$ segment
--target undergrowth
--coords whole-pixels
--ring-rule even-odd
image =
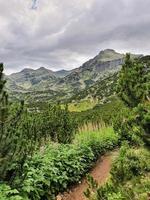
[[[100,130],[94,131],[83,131],[77,134],[73,144],[53,144],[49,145],[42,151],[35,154],[32,159],[25,163],[23,171],[25,175],[25,178],[22,184],[17,185],[17,178],[16,183],[17,189],[13,194],[5,192],[6,197],[12,198],[12,196],[17,195],[16,198],[30,199],[36,200],[40,199],[49,200],[54,199],[57,194],[64,191],[72,184],[80,181],[83,175],[87,173],[92,166],[96,159],[105,152],[115,147],[118,143],[119,138],[117,134],[114,132],[112,127],[105,127]],[[2,198],[4,196],[4,192],[3,185],[1,185],[0,197]],[[19,193],[20,197],[17,197]],[[12,192],[14,189],[12,187]]]
[[[125,145],[123,145],[120,150],[119,156],[118,157],[114,162],[111,171],[111,177],[107,183],[100,187],[95,187],[93,179],[89,179],[89,183],[90,187],[84,193],[88,199],[93,200],[145,200],[149,199],[150,183],[150,159],[149,152],[148,150],[143,148],[143,147],[136,149],[138,148],[133,148],[129,149],[129,146]]]

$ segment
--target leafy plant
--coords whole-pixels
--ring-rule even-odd
[[[92,166],[98,156],[102,155],[104,152],[113,148],[117,145],[118,141],[118,137],[113,131],[111,127],[107,127],[106,130],[100,130],[96,132],[92,132],[88,133],[84,132],[85,137],[83,137],[83,133],[79,133],[74,140],[73,144],[48,144],[46,149],[42,152],[38,152],[34,155],[32,159],[25,163],[23,171],[26,175],[25,179],[20,186],[19,189],[21,196],[27,197],[30,199],[52,199],[60,192],[62,192],[68,188],[72,184],[80,181],[83,175],[85,175]],[[87,140],[90,139],[89,143]]]

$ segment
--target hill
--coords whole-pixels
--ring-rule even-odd
[[[118,72],[111,74],[107,77],[103,79],[100,79],[93,84],[92,86],[88,87],[72,96],[69,101],[79,101],[85,99],[94,99],[103,102],[109,97],[115,94],[115,90],[118,77]]]

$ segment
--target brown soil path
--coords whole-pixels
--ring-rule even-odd
[[[101,156],[93,168],[89,173],[99,184],[104,184],[102,183],[106,182],[106,181],[109,176],[110,171],[111,167],[112,159],[116,154],[117,153],[115,150],[114,152],[110,153],[107,155]],[[83,178],[81,182],[81,184],[79,184],[73,187],[68,193],[64,193],[63,195],[59,195],[57,196],[57,200],[86,200],[86,198],[84,196],[83,192],[87,189],[88,185],[86,181],[86,178]]]

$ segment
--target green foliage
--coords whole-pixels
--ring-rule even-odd
[[[143,175],[148,172],[150,172],[150,161],[149,152],[143,149],[129,149],[129,146],[127,145],[123,145],[120,150],[120,154],[117,160],[115,161],[111,170],[112,177],[112,181],[116,184],[126,182],[136,176]]]
[[[91,198],[93,193],[91,192],[95,192],[98,187],[98,184],[96,180],[94,180],[94,178],[88,174],[86,177],[87,179],[89,189],[88,187],[86,190],[85,192],[84,190],[84,194],[86,198]]]
[[[46,149],[36,153],[31,160],[27,161],[24,166],[23,171],[26,175],[24,180],[18,187],[18,191],[19,189],[21,195],[25,198],[36,200],[41,199],[53,199],[58,193],[63,191],[67,189],[72,184],[80,181],[83,175],[85,175],[92,166],[98,156],[102,154],[106,151],[112,149],[118,142],[118,136],[113,132],[112,128],[109,127],[104,130],[95,132],[87,133],[88,137],[83,137],[83,134],[86,135],[86,132],[80,133],[76,137],[73,144],[56,144],[48,145]],[[87,138],[91,138],[89,142],[87,142]]]
[[[3,64],[0,64],[0,159],[1,163],[0,170],[0,178],[7,178],[8,174],[8,170],[10,170],[9,168],[11,167],[13,163],[16,159],[16,154],[19,159],[20,152],[21,153],[22,153],[20,147],[18,138],[19,138],[18,134],[16,131],[18,124],[23,108],[23,102],[21,102],[21,106],[20,109],[14,114],[13,112],[13,115],[10,115],[9,110],[10,107],[8,103],[8,96],[4,88],[6,82],[3,78]],[[10,178],[12,174],[9,174]]]
[[[0,184],[0,199],[3,200],[28,200],[20,196],[18,190],[14,189],[11,189],[10,186],[9,186],[5,184]]]
[[[83,100],[79,102],[74,102],[73,104],[73,102],[68,104],[68,108],[70,112],[80,112],[88,110],[93,108],[98,102],[99,101],[93,100]]]
[[[149,100],[150,90],[150,74],[148,69],[150,64],[146,65],[138,60],[133,60],[130,58],[130,54],[126,54],[125,62],[122,67],[119,77],[118,86],[117,91],[118,89],[118,94],[123,101],[130,107],[136,107],[139,103],[143,103],[145,100]]]
[[[25,109],[23,100],[20,105],[11,105],[8,101],[8,96],[4,89],[5,83],[3,76],[3,64],[0,64],[0,100],[1,98],[0,105],[0,163],[1,161],[0,170],[0,176],[1,180],[8,182],[12,186],[14,186],[14,179],[18,177],[18,186],[25,175],[24,173],[22,177],[22,170],[24,163],[28,157],[32,155],[37,146],[41,143],[43,137],[46,137],[41,130],[40,126],[40,118],[35,116],[34,114],[30,113]]]
[[[72,114],[77,120],[78,124],[81,125],[84,123],[92,122],[95,123],[103,121],[104,122],[109,125],[113,124],[113,123],[115,119],[119,119],[123,114],[124,109],[126,109],[125,105],[116,97],[113,97],[106,100],[109,101],[103,104],[99,104],[97,105],[92,109],[90,109],[86,111],[73,113]]]
[[[107,200],[130,200],[147,200],[149,196],[150,184],[150,175],[148,174],[144,175],[146,176],[140,176],[137,178],[135,177],[126,183],[127,184],[114,185],[111,181],[106,184],[98,189],[93,200],[102,200],[100,199]]]
[[[143,144],[143,140],[144,132],[143,128],[141,126],[141,118],[138,111],[135,109],[131,110],[127,109],[124,109],[123,115],[118,118],[117,117],[114,121],[114,129],[120,136],[122,141],[128,140],[127,141],[131,144],[136,145],[138,146]]]
[[[46,111],[45,110],[40,114],[39,115],[41,119],[41,128],[44,134],[50,137],[52,141],[62,143],[71,143],[72,139],[73,140],[75,132],[77,128],[77,125],[75,121],[68,110],[68,106],[66,105],[64,109],[61,109],[61,108],[60,104],[59,104],[51,106],[49,105]]]
[[[145,137],[148,137],[149,139],[150,135],[149,133],[150,127],[150,103],[147,103],[143,104],[138,105],[137,109],[136,107],[136,112],[137,112],[139,116],[140,124],[146,134],[145,133]]]
[[[124,111],[122,117],[118,118],[114,124],[114,127],[117,132],[121,135],[123,140],[127,140],[131,143],[136,144],[141,144],[143,139],[148,143],[149,139],[149,136],[145,135],[149,132],[150,124],[150,104],[149,100],[150,90],[150,69],[148,60],[147,56],[140,59],[132,60],[130,57],[130,53],[126,55],[125,63],[122,67],[122,69],[119,76],[118,87],[118,94],[123,101],[124,103],[128,105],[128,109]]]
[[[89,181],[90,186],[87,191],[88,191],[88,197],[87,195],[85,196],[89,199],[96,200],[129,200],[129,199],[136,200],[147,200],[150,188],[150,155],[148,150],[142,148],[138,149],[129,149],[129,146],[126,144],[121,147],[120,152],[118,157],[114,162],[111,171],[111,179],[106,183],[102,186],[95,188],[92,183],[93,182]]]
[[[119,137],[114,131],[112,127],[104,127],[99,130],[95,131],[82,131],[78,134],[77,134],[75,139],[75,143],[80,146],[81,144],[85,144],[85,145],[90,147],[94,153],[95,159],[96,160],[99,155],[104,153],[109,149],[113,149],[116,145],[118,143]]]

